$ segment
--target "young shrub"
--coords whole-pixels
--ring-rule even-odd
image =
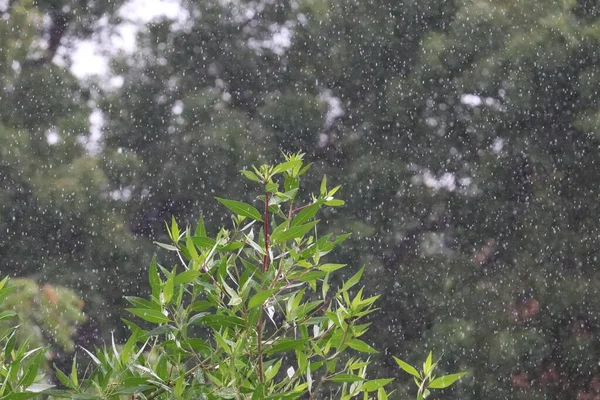
[[[133,333],[125,345],[88,354],[97,366],[89,379],[79,385],[76,375],[59,374],[62,384],[81,394],[110,398],[127,395],[137,398],[250,399],[272,399],[323,398],[321,391],[325,386],[336,398],[349,399],[360,394],[386,396],[383,387],[393,379],[369,380],[367,376],[368,359],[362,357],[377,352],[361,339],[369,326],[361,320],[375,310],[373,305],[378,296],[365,297],[362,289],[357,290],[364,268],[338,287],[329,285],[330,274],[347,266],[323,261],[325,256],[350,235],[318,235],[318,213],[321,208],[343,205],[343,201],[334,197],[340,186],[328,190],[325,177],[318,195],[303,203],[297,197],[301,176],[311,167],[302,163],[302,155],[291,155],[281,164],[241,172],[263,190],[260,210],[251,204],[220,198],[215,199],[232,213],[232,226],[210,237],[201,218],[195,229],[180,228],[174,218],[167,227],[172,243],[158,245],[176,254],[181,264],[168,269],[153,261],[150,266],[149,276],[152,293],[149,298],[128,297],[131,313],[155,327],[145,330],[132,322],[125,321]],[[55,395],[67,396],[67,392],[54,391]]]
[[[132,333],[124,345],[100,349],[94,353],[85,350],[95,366],[89,377],[79,382],[75,360],[69,375],[57,370],[57,377],[67,389],[45,392],[57,397],[96,399],[205,399],[274,400],[332,398],[346,400],[357,397],[387,399],[388,395],[384,387],[394,379],[371,379],[367,377],[368,355],[377,352],[361,339],[370,324],[361,322],[365,316],[375,311],[374,303],[379,296],[365,297],[359,285],[364,268],[336,288],[329,284],[330,274],[347,266],[324,261],[324,257],[350,235],[318,234],[319,209],[343,205],[344,201],[334,198],[340,186],[328,190],[326,179],[322,180],[319,194],[304,203],[297,199],[301,176],[311,167],[303,164],[301,154],[286,156],[285,163],[242,171],[245,177],[260,186],[264,194],[258,197],[261,207],[229,199],[217,198],[218,202],[233,213],[231,229],[221,229],[214,238],[208,235],[201,217],[195,228],[180,228],[174,218],[167,228],[172,243],[157,245],[174,253],[180,264],[167,269],[153,260],[149,268],[150,298],[126,297],[132,307],[127,310],[151,327],[145,329],[132,322],[125,320]],[[422,382],[418,395],[421,400],[428,394],[427,388],[448,386],[453,376],[434,379],[430,354],[423,373],[413,372]]]

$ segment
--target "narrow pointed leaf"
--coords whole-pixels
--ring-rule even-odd
[[[337,270],[342,268],[346,266],[346,264],[331,264],[327,263],[329,264],[323,264],[319,266],[318,267],[319,270],[329,273]]]
[[[348,343],[349,347],[350,347],[355,350],[366,353],[378,353],[378,351],[374,349],[366,343],[364,341],[357,339],[351,339]]]
[[[341,383],[348,383],[353,382],[364,381],[364,378],[361,377],[356,375],[348,374],[338,374],[327,379],[329,380],[329,381]]]
[[[143,319],[149,322],[156,323],[163,323],[168,322],[171,320],[160,311],[152,309],[128,308],[126,310]]]
[[[240,172],[248,179],[255,182],[261,182],[260,178],[254,173],[250,171],[246,170],[241,170]]]
[[[285,241],[301,237],[314,227],[320,220],[316,220],[299,226],[292,227],[284,231],[282,231],[277,234],[272,234],[271,239],[273,244],[285,242]]]
[[[205,228],[203,216],[200,216],[198,221],[196,227],[194,234],[196,236],[200,236],[204,237],[207,236]]]
[[[451,385],[466,374],[467,373],[464,372],[460,373],[452,374],[440,377],[432,381],[428,386],[429,388],[436,389],[442,389],[450,386]]]
[[[171,301],[174,291],[174,279],[172,274],[167,280],[163,289],[163,298],[165,303],[167,304]]]
[[[191,239],[194,245],[201,249],[209,249],[215,246],[217,242],[213,239],[205,236],[192,236]]]
[[[152,294],[157,300],[159,297],[161,283],[161,280],[157,270],[157,265],[156,260],[153,256],[150,266],[149,271],[149,281],[151,288]]]
[[[393,378],[389,378],[385,379],[380,379],[372,380],[368,381],[363,384],[363,390],[370,392],[378,390],[394,380]]]
[[[176,276],[175,277],[173,281],[175,285],[183,284],[192,282],[193,281],[200,276],[201,272],[199,271],[189,270],[181,273]]]
[[[291,225],[292,227],[300,225],[313,218],[322,206],[322,202],[318,201],[299,211],[294,219],[292,220]]]
[[[276,166],[273,170],[272,174],[280,173],[295,168],[299,165],[301,165],[302,161],[298,160],[291,160],[286,162],[285,162]]]
[[[235,213],[242,216],[249,217],[258,221],[262,221],[261,215],[259,211],[251,205],[241,202],[233,200],[229,200],[216,197],[216,200]]]
[[[262,306],[266,300],[274,294],[277,290],[278,289],[269,289],[271,290],[267,290],[261,291],[256,294],[249,300],[248,304],[248,308],[251,309],[258,306]]]
[[[395,360],[400,367],[406,372],[415,377],[421,380],[421,376],[419,372],[412,366],[396,357],[394,357]]]
[[[345,282],[340,290],[340,292],[345,292],[347,291],[359,282],[361,278],[364,271],[364,267],[362,267],[357,273]]]

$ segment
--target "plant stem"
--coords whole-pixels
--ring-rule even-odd
[[[264,230],[265,253],[263,260],[263,271],[267,272],[269,265],[270,260],[269,257],[269,213],[268,209],[269,205],[269,192],[265,190],[265,202],[264,221],[264,225],[263,232]],[[259,380],[262,384],[264,382],[263,359],[262,338],[264,321],[263,320],[263,315],[264,311],[261,306],[261,310],[258,322],[257,331],[258,364],[259,374]]]
[[[264,381],[263,360],[262,349],[262,342],[263,320],[263,315],[264,309],[263,311],[261,307],[261,312],[259,317],[258,326],[257,330],[258,330],[257,336],[258,346],[258,358],[259,380],[262,384]]]
[[[297,208],[290,211],[290,216],[314,204],[316,203],[310,203],[303,206]]]
[[[263,272],[267,272],[270,260],[269,259],[269,213],[268,209],[269,203],[269,192],[265,192],[265,200],[264,223],[264,229],[265,253],[263,260]]]

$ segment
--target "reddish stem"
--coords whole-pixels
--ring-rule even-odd
[[[264,231],[265,250],[265,254],[263,260],[263,268],[264,272],[267,272],[269,265],[269,214],[268,210],[269,204],[269,192],[265,191],[265,200],[264,223],[263,231]],[[261,307],[261,312],[259,318],[257,329],[257,336],[259,380],[261,383],[264,382],[263,355],[262,345],[263,323],[263,313],[264,311]]]
[[[265,204],[264,221],[264,229],[263,227],[264,232],[265,250],[265,254],[263,260],[263,272],[267,272],[269,264],[269,214],[268,210],[269,202],[269,194],[270,193],[266,192]]]
[[[295,214],[297,212],[314,204],[315,203],[311,203],[306,205],[305,205],[292,210],[291,210],[290,214]]]

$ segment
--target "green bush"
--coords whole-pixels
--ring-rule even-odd
[[[41,389],[45,395],[79,399],[159,398],[192,399],[305,399],[328,398],[350,399],[355,397],[388,399],[385,386],[394,379],[372,379],[368,376],[369,354],[378,352],[361,339],[370,326],[363,318],[376,310],[374,304],[378,296],[367,296],[359,286],[364,267],[339,285],[332,283],[330,276],[347,265],[324,262],[324,257],[350,235],[319,235],[317,215],[322,208],[341,206],[345,202],[334,197],[340,187],[329,188],[324,177],[318,195],[312,195],[309,202],[299,201],[300,178],[311,166],[303,164],[302,155],[291,155],[281,164],[241,172],[263,190],[261,210],[240,201],[217,198],[218,202],[233,212],[230,229],[222,228],[214,238],[208,235],[201,218],[195,228],[181,228],[173,218],[167,229],[172,243],[158,245],[174,254],[178,264],[167,269],[153,260],[149,268],[150,298],[126,297],[132,307],[127,310],[143,321],[138,324],[124,319],[132,334],[124,345],[112,345],[92,352],[85,349],[93,368],[85,379],[78,379],[76,359],[69,374],[56,369],[56,377],[65,389],[55,390],[39,383],[43,378],[37,373],[44,354],[43,348],[27,351],[25,345],[14,349],[14,332],[2,336],[3,356],[0,368],[0,396],[17,399],[35,397]],[[456,374],[438,378],[433,377],[434,364],[430,354],[421,373],[397,358],[399,366],[417,378],[418,398],[426,398],[429,388],[445,388],[463,375]],[[9,287],[3,289],[5,279],[0,287],[0,300],[8,294]]]

